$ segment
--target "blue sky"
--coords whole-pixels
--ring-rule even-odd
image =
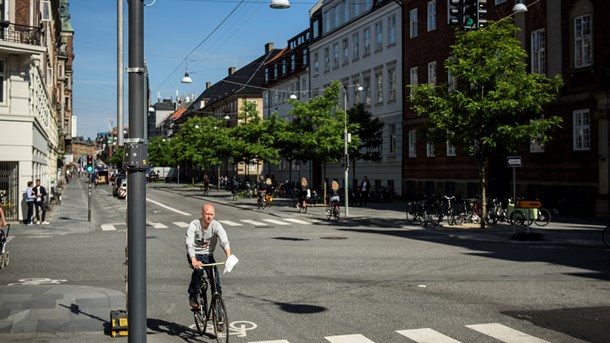
[[[287,40],[309,27],[309,10],[315,4],[315,0],[290,1],[291,8],[279,10],[269,8],[269,0],[145,0],[146,5],[155,2],[144,10],[144,44],[145,56],[149,72],[152,102],[156,102],[158,94],[162,98],[175,97],[176,91],[181,95],[200,94],[208,81],[214,83],[226,77],[228,68],[232,66],[242,67],[264,53],[264,47],[267,42],[273,42],[276,48],[285,48]],[[74,28],[74,54],[73,112],[78,118],[77,136],[94,138],[98,132],[104,132],[116,125],[116,49],[116,0],[71,0],[70,5],[71,22]],[[188,70],[193,80],[193,84],[180,84],[186,68],[184,61],[188,57]],[[128,33],[128,4],[125,0],[125,35]],[[128,67],[128,37],[125,41],[125,67]],[[125,102],[125,125],[128,123],[128,98]],[[125,73],[125,95],[128,94],[128,77]]]

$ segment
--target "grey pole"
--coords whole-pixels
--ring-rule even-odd
[[[123,135],[124,125],[124,51],[124,13],[123,0],[117,0],[117,124],[118,146],[120,147],[124,145],[124,139]]]
[[[344,174],[344,179],[345,211],[345,217],[347,218],[349,215],[349,171],[349,164],[348,145],[348,141],[347,118],[347,95],[346,91],[347,91],[345,86],[343,86],[344,100],[344,155],[345,159]]]
[[[128,165],[128,182],[130,195],[127,199],[128,219],[128,273],[129,287],[128,308],[129,342],[146,342],[147,323],[146,282],[146,196],[145,169]],[[143,4],[142,0],[129,0],[129,64],[128,68],[129,78],[129,138],[134,141],[137,148],[133,150],[147,154],[146,147],[144,143],[144,121],[141,117],[147,115],[144,106],[144,70],[144,31]],[[126,154],[126,160],[132,158]]]

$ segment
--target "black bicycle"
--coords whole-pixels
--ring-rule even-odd
[[[218,263],[202,264],[202,268],[209,268],[207,271],[202,273],[201,280],[201,287],[197,295],[197,299],[199,306],[191,309],[194,315],[197,331],[201,336],[206,332],[208,321],[211,319],[215,337],[217,342],[229,343],[227,312],[221,294],[216,288],[217,270],[216,266],[223,265],[225,262],[216,262]],[[207,292],[208,288],[211,289],[211,300],[208,306],[208,296]]]
[[[341,219],[340,218],[340,210],[339,201],[333,200],[335,201],[331,201],[329,196],[327,203],[327,204],[325,212],[326,218],[329,219],[332,217],[337,220]]]

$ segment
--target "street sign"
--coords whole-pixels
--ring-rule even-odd
[[[508,167],[520,167],[522,166],[521,157],[522,156],[507,156],[507,163]]]

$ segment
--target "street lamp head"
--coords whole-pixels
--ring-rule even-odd
[[[185,76],[182,78],[181,83],[189,84],[192,83],[192,80],[190,76],[189,75],[188,70],[186,73],[185,71]]]
[[[224,118],[226,121],[230,120],[230,116],[229,115],[225,115]]]
[[[513,8],[512,9],[513,13],[521,13],[526,12],[528,11],[527,7],[523,2],[522,0],[517,0]]]
[[[271,0],[270,7],[274,9],[286,9],[290,7],[290,5],[289,0]]]
[[[363,91],[364,89],[362,86],[358,86],[357,89],[359,91]]]
[[[291,94],[290,97],[291,100],[297,100],[298,98],[295,94]]]

